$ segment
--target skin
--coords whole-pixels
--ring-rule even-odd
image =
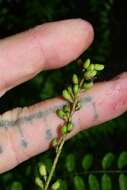
[[[0,82],[0,92],[1,96],[8,90],[27,80],[29,80],[42,70],[61,67],[75,59],[90,46],[93,40],[93,30],[91,25],[87,22],[80,19],[73,19],[71,20],[61,21],[42,25],[23,33],[0,40]],[[55,110],[68,103],[60,97],[56,97],[56,98],[44,101],[29,107],[19,108],[6,112],[0,116],[0,173],[10,170],[20,163],[28,159],[33,156],[45,151],[50,147],[50,143],[53,137],[57,136],[58,126],[62,125],[63,121],[57,117]],[[80,94],[82,108],[78,111],[77,111],[73,117],[73,122],[75,126],[74,130],[69,134],[67,138],[71,137],[80,131],[112,119],[127,111],[127,73],[124,73],[111,81],[96,84],[93,88],[85,93]]]

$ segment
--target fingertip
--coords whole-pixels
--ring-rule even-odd
[[[44,52],[46,63],[45,61],[44,69],[48,69],[57,68],[61,67],[68,63],[69,63],[77,58],[90,46],[92,42],[94,37],[94,33],[92,25],[88,22],[82,19],[67,19],[69,20],[60,21],[49,23],[47,23],[43,25],[38,27],[38,30],[37,35],[41,45],[43,48],[43,54]]]
[[[72,22],[72,28],[71,35],[70,52],[70,60],[67,62],[73,61],[73,60],[78,58],[88,47],[89,49],[89,47],[93,41],[94,37],[94,31],[92,25],[87,21],[79,18],[77,19],[70,19],[69,22]]]
[[[90,23],[81,19],[68,19],[68,20],[53,22],[44,24],[19,34],[17,34],[1,41],[0,46],[0,58],[1,56],[0,63],[1,72],[0,74],[1,78],[0,89],[0,96],[8,90],[30,79],[42,70],[53,69],[61,67],[71,62],[76,59],[89,47],[93,40],[94,34],[93,29]],[[11,76],[10,74],[11,71]]]
[[[89,46],[85,46],[86,49],[87,48],[91,45],[92,41],[93,43],[94,35],[94,31],[93,27],[91,23],[85,20],[81,19],[77,19],[80,23],[82,26],[82,31],[83,29],[85,34],[84,37],[84,42],[85,40],[84,44],[85,45],[85,44]]]
[[[64,64],[69,63],[74,60],[78,58],[91,44],[93,40],[94,36],[94,31],[92,25],[88,22],[84,20],[79,18],[80,19],[71,19],[67,21],[71,23],[70,32],[71,37],[69,38],[72,40],[68,41],[67,42],[67,46],[68,46],[67,50],[66,59],[64,62]]]

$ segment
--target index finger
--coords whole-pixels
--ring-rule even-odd
[[[4,94],[8,90],[27,80],[31,79],[33,77],[42,70],[47,69],[57,68],[63,66],[73,60],[77,58],[91,43],[93,39],[93,29],[89,23],[80,19],[73,19],[69,20],[61,21],[41,25],[25,32],[0,40],[0,95]]]
[[[63,121],[56,114],[56,110],[63,107],[67,102],[60,97],[55,97],[57,98],[50,99],[29,107],[19,108],[12,110],[0,115],[0,165],[0,173],[8,170],[14,168],[18,164],[48,149],[51,143],[52,139],[58,135],[58,130],[59,126],[63,125]],[[75,125],[74,130],[66,137],[69,138],[81,130],[88,128],[112,119],[127,111],[127,73],[124,73],[116,79],[112,81],[104,82],[96,84],[92,89],[80,95],[81,103],[81,109],[76,112],[73,116],[73,124]]]

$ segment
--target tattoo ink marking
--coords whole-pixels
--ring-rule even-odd
[[[92,97],[91,96],[88,96],[81,98],[81,104],[86,105],[88,103],[92,102]]]
[[[24,135],[22,129],[20,125],[17,125],[17,128],[20,134],[21,138],[21,145],[23,148],[27,148],[28,144],[24,137]]]
[[[26,140],[24,139],[21,140],[21,145],[25,148],[27,148],[28,144]]]
[[[35,119],[40,119],[45,117],[53,112],[55,112],[58,108],[62,108],[65,103],[61,104],[59,104],[55,106],[49,108],[45,110],[45,109],[41,111],[34,113],[28,116],[21,117],[16,120],[0,120],[0,127],[7,127],[5,128],[9,127],[13,127],[18,126],[25,123],[29,123],[33,121]]]
[[[28,116],[21,117],[15,120],[0,120],[0,128],[4,128],[3,127],[7,129],[9,127],[14,127],[19,126],[26,123],[31,123],[33,120],[38,119],[44,118],[50,114],[54,112],[58,109],[62,108],[66,103],[60,103],[62,104],[58,104],[47,109],[44,109],[38,112],[36,112]],[[82,98],[81,99],[82,105],[85,105],[91,102],[92,102],[92,97],[90,96],[86,96]]]
[[[51,129],[47,129],[46,132],[46,138],[47,140],[51,140],[52,136]]]
[[[99,115],[97,113],[96,106],[94,102],[92,102],[92,106],[94,111],[94,118],[96,121],[99,117]]]
[[[84,96],[81,100],[81,101],[84,106],[89,103],[91,103],[93,108],[94,114],[94,120],[96,120],[100,117],[99,116],[97,113],[96,106],[94,102],[92,101],[92,97],[90,96],[86,96],[85,98]]]
[[[3,152],[3,150],[1,146],[0,147],[0,154],[4,153]]]

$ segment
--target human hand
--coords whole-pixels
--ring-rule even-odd
[[[75,59],[83,52],[87,49],[92,42],[93,38],[93,30],[90,24],[80,19],[73,19],[71,20],[61,21],[42,25],[23,33],[0,40],[0,94],[1,96],[10,89],[25,81],[29,80],[42,70],[57,68],[61,67]],[[11,111],[6,112],[0,116],[0,173],[4,172],[13,168],[18,164],[41,152],[45,151],[49,148],[49,144],[53,137],[57,135],[57,128],[63,121],[55,115],[55,110],[66,102],[60,97],[44,101],[32,106],[23,108],[17,108]],[[82,108],[74,115],[73,120],[76,127],[68,137],[69,138],[81,130],[85,129],[104,122],[118,116],[127,110],[127,73],[125,73],[111,81],[96,84],[91,90],[81,94]]]

